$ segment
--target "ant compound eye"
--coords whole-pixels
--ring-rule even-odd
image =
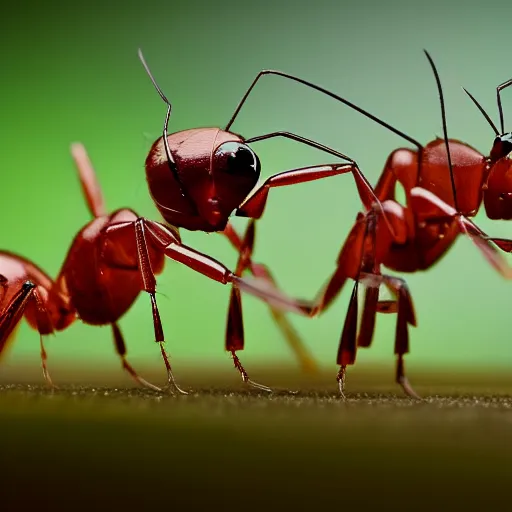
[[[255,153],[247,145],[237,142],[227,142],[218,147],[215,153],[215,157],[219,159],[221,165],[227,173],[235,175],[246,174],[259,175],[261,168],[259,159]]]
[[[500,159],[509,155],[512,151],[512,133],[506,133],[495,138],[493,146],[491,150],[490,156],[492,161],[495,162]]]

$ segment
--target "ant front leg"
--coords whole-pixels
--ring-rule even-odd
[[[182,244],[168,228],[156,222],[140,218],[137,222],[138,229],[141,234],[140,239],[147,236],[155,248],[161,250],[167,257],[184,264],[209,278],[224,284],[232,284],[226,340],[226,348],[231,352],[236,368],[241,374],[244,381],[260,389],[270,391],[270,389],[251,381],[235,352],[243,348],[244,339],[240,291],[244,291],[257,297],[273,307],[295,312],[310,317],[314,309],[312,303],[287,297],[266,280],[248,280],[238,276],[249,263],[252,250],[254,232],[249,228],[248,232],[242,243],[238,265],[235,274],[221,263],[210,257]]]
[[[140,218],[135,223],[135,233],[137,245],[137,253],[139,266],[143,283],[144,290],[149,294],[151,298],[152,312],[155,336],[155,341],[159,343],[160,348],[168,376],[168,387],[172,387],[182,394],[189,394],[181,389],[176,382],[174,377],[169,359],[164,346],[165,340],[162,325],[158,308],[156,301],[156,279],[151,267],[146,238],[145,225],[144,220]]]
[[[306,348],[300,337],[282,310],[269,305],[270,311],[275,322],[283,334],[287,342],[299,360],[303,370],[308,373],[318,374],[318,366]],[[277,287],[277,283],[267,266],[260,263],[255,263],[249,258],[246,265],[248,269],[255,277],[264,279],[273,285]],[[229,222],[223,233],[240,254],[242,253],[243,241],[232,225]],[[248,229],[255,230],[254,222],[250,222]]]
[[[370,184],[360,170],[356,162],[347,156],[329,147],[314,141],[289,132],[274,132],[268,134],[244,140],[246,144],[278,137],[288,138],[327,153],[348,162],[344,164],[332,164],[318,165],[285,171],[270,177],[259,187],[251,195],[236,211],[236,215],[258,219],[262,216],[268,196],[269,188],[292,185],[325,178],[350,172],[353,174],[359,195],[365,208],[370,209],[374,203],[383,209]]]

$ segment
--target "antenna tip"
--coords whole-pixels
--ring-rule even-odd
[[[141,48],[139,47],[137,52],[138,54],[138,56],[141,61],[145,66],[146,64],[145,59],[142,52]]]
[[[423,49],[423,50],[425,54],[429,60],[430,61],[432,62],[433,60],[429,52],[425,49]]]

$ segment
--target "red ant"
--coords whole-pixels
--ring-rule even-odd
[[[318,300],[313,314],[325,311],[339,293],[349,277],[355,282],[336,360],[340,366],[337,378],[342,396],[345,382],[346,365],[354,364],[357,346],[369,347],[372,340],[377,312],[397,313],[395,352],[397,356],[396,380],[409,396],[418,397],[405,376],[403,356],[409,351],[408,325],[416,325],[413,303],[406,282],[400,278],[379,273],[381,264],[396,271],[413,272],[430,268],[445,254],[459,233],[468,235],[490,263],[505,277],[512,278],[512,271],[491,243],[508,252],[512,251],[512,241],[487,236],[468,218],[476,214],[484,192],[484,201],[489,217],[499,204],[512,196],[507,190],[505,174],[508,164],[505,158],[512,148],[512,134],[505,134],[496,139],[489,159],[462,141],[447,138],[444,102],[438,73],[429,54],[425,52],[434,72],[440,98],[445,138],[432,141],[425,146],[406,134],[338,95],[301,78],[277,70],[263,70],[256,77],[242,99],[225,129],[211,128],[184,131],[168,135],[167,128],[172,106],[156,83],[139,50],[139,56],[161,98],[168,106],[162,137],[155,142],[146,161],[147,180],[154,200],[164,218],[170,225],[207,231],[233,232],[227,218],[234,207],[234,215],[259,219],[263,213],[270,188],[303,182],[352,171],[365,211],[359,215],[339,254],[336,270]],[[288,132],[275,132],[247,140],[228,131],[247,98],[259,79],[268,74],[278,75],[316,90],[350,107],[416,146],[416,150],[401,148],[392,152],[374,191],[353,159],[320,144]],[[259,173],[259,160],[246,144],[273,137],[286,137],[316,148],[346,160],[349,164],[317,166],[283,172],[269,178],[244,201],[245,196],[256,183]],[[227,153],[234,164],[237,159],[238,148],[254,171],[252,178],[238,169],[240,187],[227,191],[225,171]],[[367,286],[360,329],[357,333],[357,294],[359,281]],[[395,187],[397,182],[403,186],[406,198],[405,208],[395,200]],[[383,284],[395,295],[396,300],[379,300],[379,287]],[[190,173],[193,169],[204,177],[201,184],[193,184]],[[234,343],[227,334],[226,350],[244,348]],[[248,254],[242,269],[248,268],[257,274]],[[216,193],[212,179],[213,175],[223,186]],[[502,118],[499,90],[511,84],[512,80],[498,87],[498,102]],[[507,214],[502,210],[502,218],[512,218],[512,206]],[[219,191],[225,206],[220,208]],[[270,279],[267,269],[261,272]],[[234,303],[232,296],[230,311]]]
[[[157,92],[167,106],[167,110],[162,135],[154,142],[146,159],[146,177],[151,195],[167,225],[194,231],[219,232],[226,236],[241,254],[235,275],[240,275],[245,269],[275,285],[275,281],[266,265],[252,263],[251,258],[254,247],[254,220],[262,216],[271,188],[297,184],[351,172],[365,204],[380,204],[372,188],[359,169],[356,162],[338,151],[312,140],[290,132],[278,131],[246,139],[240,135],[229,131],[247,98],[260,78],[265,75],[273,74],[295,81],[339,99],[336,95],[300,78],[276,70],[263,70],[257,75],[241,100],[225,128],[212,127],[190,129],[169,134],[168,127],[172,106],[157,83],[139,48],[139,57]],[[248,144],[277,137],[287,138],[320,150],[345,161],[341,164],[325,164],[289,170],[273,175],[257,186],[261,168],[259,158]],[[245,373],[235,353],[244,348],[240,296],[234,287],[230,298],[225,349],[230,352],[245,381]],[[280,328],[285,332],[288,342],[295,350],[305,368],[312,368],[312,361],[305,352],[299,338],[282,313],[273,308],[272,313]],[[245,246],[229,221],[230,214],[253,219],[249,224],[249,242]]]
[[[22,316],[40,333],[42,367],[46,381],[53,387],[46,365],[46,353],[43,342],[43,336],[65,329],[78,317],[89,325],[111,325],[116,350],[124,368],[138,383],[157,391],[162,390],[140,377],[126,359],[126,345],[117,322],[132,305],[142,290],[150,294],[155,335],[167,370],[168,384],[180,392],[186,394],[175,382],[168,357],[164,347],[164,334],[155,296],[156,276],[162,272],[166,257],[184,264],[196,271],[223,284],[231,283],[235,294],[239,300],[240,290],[250,293],[275,306],[304,314],[310,314],[312,308],[304,302],[290,300],[265,281],[257,280],[247,281],[236,275],[218,261],[182,244],[177,230],[139,216],[131,209],[120,209],[108,214],[92,165],[82,144],[73,144],[72,152],[88,207],[94,219],[79,231],[72,243],[57,279],[53,280],[32,262],[12,253],[0,252],[0,355],[4,350]],[[251,229],[241,243],[242,255],[251,244]],[[259,385],[250,381],[240,366],[245,381],[258,387]],[[239,321],[236,328],[242,328]]]
[[[508,155],[512,149],[512,133],[500,135],[480,105],[470,96],[497,133],[490,156],[486,157],[475,149],[459,140],[448,139],[444,100],[438,72],[430,55],[425,51],[435,76],[440,99],[444,139],[438,138],[425,146],[348,102],[342,101],[417,146],[416,150],[401,148],[393,151],[388,158],[375,190],[382,208],[363,202],[367,212],[358,214],[356,222],[344,243],[337,259],[337,267],[322,295],[316,312],[325,310],[340,292],[348,277],[355,281],[340,341],[337,359],[340,369],[337,378],[342,396],[344,390],[346,366],[354,364],[357,347],[369,347],[372,340],[377,312],[397,312],[395,351],[397,357],[396,380],[410,396],[418,397],[405,376],[403,356],[409,351],[408,325],[416,326],[416,321],[412,299],[405,280],[380,273],[381,265],[400,272],[413,272],[430,269],[448,250],[459,234],[467,235],[495,269],[508,279],[512,278],[512,270],[491,241],[500,249],[508,252],[512,252],[512,240],[490,238],[468,218],[476,215],[483,198],[487,214],[492,219],[512,219],[512,181],[508,175],[512,165]],[[358,283],[366,285],[364,304],[359,332],[357,328],[358,316]],[[379,301],[379,288],[383,283],[396,297],[396,301]],[[406,203],[404,207],[396,201],[395,188],[397,182],[404,187]],[[503,132],[503,120],[499,91],[512,83],[508,81],[498,87],[498,102]],[[387,219],[383,225],[381,218]],[[388,231],[391,224],[393,232]]]

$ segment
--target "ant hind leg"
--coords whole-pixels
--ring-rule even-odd
[[[162,392],[162,389],[152,384],[143,378],[139,376],[135,369],[129,363],[126,358],[126,345],[123,336],[119,327],[116,322],[111,324],[116,351],[120,357],[122,362],[123,369],[125,369],[136,382],[143,386],[158,392]]]

